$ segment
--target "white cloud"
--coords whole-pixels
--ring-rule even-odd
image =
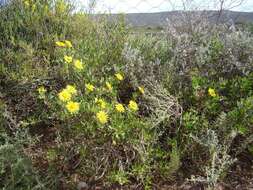
[[[138,12],[136,13],[145,12],[158,12],[163,11],[180,10],[184,9],[184,7],[181,0],[97,0],[96,6],[95,8],[95,12],[99,12],[101,13],[105,12],[118,13],[125,13]],[[214,10],[219,8],[218,0],[191,0],[191,3],[186,5],[190,10],[201,9],[210,9]],[[239,7],[237,3],[241,0],[226,0],[225,6],[224,4],[225,9],[231,8],[236,11],[249,11],[247,12],[253,11],[253,0],[245,0]],[[87,7],[89,0],[75,0],[77,5],[80,7]],[[183,0],[186,2],[188,0]]]

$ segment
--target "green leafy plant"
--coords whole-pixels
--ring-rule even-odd
[[[34,169],[31,164],[31,162],[28,157],[24,154],[22,145],[23,147],[27,143],[31,143],[30,139],[25,131],[20,131],[16,133],[14,138],[9,138],[6,133],[1,133],[0,140],[0,171],[1,175],[0,180],[0,187],[7,190],[16,189],[45,189],[45,185],[42,182],[38,173],[34,171]]]

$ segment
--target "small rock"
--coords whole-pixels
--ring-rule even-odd
[[[88,188],[88,187],[87,183],[83,182],[79,182],[77,186],[77,189],[80,190],[87,190]]]

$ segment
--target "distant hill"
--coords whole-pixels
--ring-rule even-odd
[[[203,11],[181,12],[183,11],[172,11],[170,12],[148,13],[133,13],[125,14],[126,22],[130,25],[134,27],[160,27],[164,26],[168,22],[167,19],[175,18],[180,19],[180,17],[186,13],[193,16],[196,15],[203,13]],[[220,22],[246,23],[253,22],[253,12],[242,12],[228,11],[224,11],[221,16],[220,18]],[[211,22],[216,22],[218,17],[219,13],[218,11],[205,11],[204,15],[205,14]],[[119,18],[119,14],[113,14],[109,16],[110,20],[114,20]],[[98,16],[97,14],[96,17]]]

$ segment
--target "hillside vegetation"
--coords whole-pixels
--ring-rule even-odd
[[[241,12],[225,10],[220,13],[220,11],[171,11],[167,12],[147,13],[129,13],[125,14],[125,17],[126,23],[134,27],[151,27],[153,28],[166,27],[168,23],[168,19],[171,20],[175,19],[178,20],[199,16],[202,19],[204,14],[210,22],[215,24],[218,20],[219,23],[227,24],[231,25],[231,23],[252,23],[253,21],[253,12]],[[113,20],[117,20],[120,16],[117,14],[113,14],[109,16],[109,19]],[[100,16],[102,15],[97,15]]]
[[[124,14],[118,22],[111,22],[102,17],[96,21],[86,14],[75,12],[75,7],[63,0],[12,0],[0,10],[0,189],[14,190],[131,189],[250,189],[252,184],[253,142],[253,46],[252,26],[243,29],[229,28],[224,25],[211,25],[203,18],[202,22],[191,22],[192,26],[179,21],[168,26],[166,30],[158,35],[133,34],[125,24]]]

